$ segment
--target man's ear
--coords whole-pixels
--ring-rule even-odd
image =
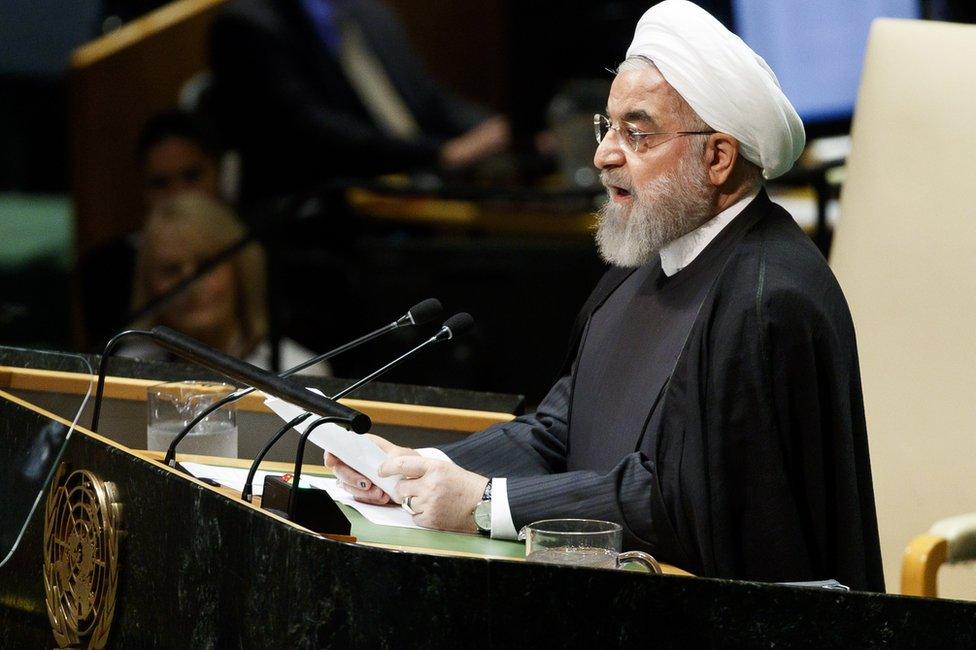
[[[721,187],[731,178],[739,153],[739,143],[733,136],[723,133],[716,133],[709,136],[705,149],[705,161],[710,183],[715,187]]]

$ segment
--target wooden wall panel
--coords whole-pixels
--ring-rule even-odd
[[[136,161],[135,151],[138,135],[146,119],[153,113],[176,106],[179,90],[184,82],[207,67],[207,32],[214,13],[227,0],[178,0],[76,50],[72,56],[69,72],[69,116],[71,180],[76,224],[76,252],[83,254],[98,245],[137,229],[143,217],[142,180]]]
[[[504,0],[457,1],[436,3],[416,0],[386,0],[399,16],[417,53],[427,66],[433,77],[445,86],[467,99],[478,102],[494,110],[504,109],[508,101],[506,71],[508,53],[506,24],[507,6]]]

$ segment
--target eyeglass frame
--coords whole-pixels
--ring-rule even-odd
[[[640,153],[639,146],[645,137],[656,135],[670,135],[679,136],[686,135],[709,134],[718,133],[714,130],[702,131],[645,132],[638,131],[633,123],[627,122],[622,122],[614,126],[609,117],[597,112],[594,116],[594,131],[596,140],[599,146],[606,134],[602,134],[602,126],[605,119],[607,126],[607,134],[611,130],[617,131],[618,136],[623,135],[620,130],[623,125],[628,127],[625,140],[633,153]],[[672,138],[647,147],[648,150],[664,144],[674,139]]]

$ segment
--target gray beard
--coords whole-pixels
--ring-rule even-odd
[[[639,267],[651,260],[667,244],[696,229],[711,217],[712,191],[705,169],[694,157],[685,155],[678,165],[642,188],[631,187],[632,200],[630,206],[617,204],[609,199],[599,211],[596,241],[601,257],[610,264],[621,267]],[[613,184],[613,173],[601,173],[604,184]]]

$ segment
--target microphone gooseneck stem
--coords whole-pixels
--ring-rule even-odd
[[[292,403],[306,411],[310,411],[319,415],[335,416],[349,423],[351,429],[358,432],[368,431],[371,423],[366,415],[309,390],[295,382],[284,379],[164,326],[157,326],[152,331],[154,338],[164,347],[181,356],[221,374],[226,377]]]
[[[285,433],[311,416],[311,413],[306,412],[294,418],[281,427],[267,443],[255,458],[250,467],[240,499],[250,502],[252,501],[253,489],[253,481],[260,464],[271,449]]]
[[[454,338],[458,332],[462,332],[470,328],[473,322],[469,314],[459,313],[446,321],[436,334],[372,373],[335,394],[330,398],[335,404],[341,398],[390,370],[421,350],[435,343]],[[296,504],[301,475],[305,445],[312,432],[321,425],[326,423],[345,422],[346,426],[357,433],[363,433],[365,431],[347,426],[351,423],[334,416],[324,416],[311,423],[301,435],[296,454],[296,459],[288,508],[289,518],[293,518]]]
[[[430,338],[372,373],[361,379],[335,394],[331,399],[337,400],[345,396],[369,382],[384,374],[395,367],[420,350],[434,343],[438,342],[439,339],[435,336]]]
[[[288,517],[291,521],[294,517],[294,510],[300,483],[303,463],[303,456],[307,439],[314,430],[322,424],[339,422],[343,421],[339,418],[326,416],[313,421],[302,434],[299,440],[296,456],[296,461],[292,481],[292,489],[290,493],[288,512]]]
[[[177,447],[188,434],[195,427],[206,417],[221,407],[236,401],[255,391],[254,387],[247,387],[234,392],[207,407],[184,427],[173,439],[164,458],[164,463],[171,466],[176,466],[175,456]],[[402,326],[399,321],[395,321],[356,339],[318,356],[314,357],[279,374],[280,378],[286,378],[302,370],[359,346]]]
[[[394,330],[401,326],[398,322],[393,322],[385,326],[338,347],[324,354],[314,357],[279,374],[280,377],[288,377],[322,361],[324,361],[357,347]]]
[[[90,431],[97,432],[101,406],[108,363],[108,359],[113,355],[123,339],[133,336],[143,336],[151,339],[154,338],[151,332],[143,330],[131,329],[118,333],[109,340],[104,349],[99,362],[98,376],[97,385],[90,427]]]
[[[391,369],[409,357],[425,347],[442,340],[439,335],[430,338],[384,366],[332,396],[330,399],[337,400]],[[325,423],[341,421],[335,418],[322,417],[310,424],[300,437],[296,454],[295,467],[293,474],[293,490],[297,490],[301,475],[304,451],[308,437],[314,429]],[[252,464],[250,473],[244,489],[248,490],[254,473],[260,461],[268,452],[273,445],[283,436],[286,431],[303,421],[312,414],[306,412],[292,420],[279,430],[258,456]],[[293,516],[294,495],[289,502],[289,518]]]

